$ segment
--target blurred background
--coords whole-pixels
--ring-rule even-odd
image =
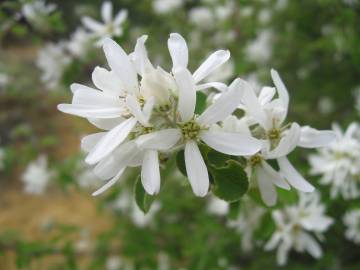
[[[80,137],[97,130],[83,119],[63,114],[56,110],[56,104],[71,102],[70,84],[76,82],[91,85],[91,72],[95,66],[107,66],[99,41],[103,36],[111,36],[129,53],[133,50],[137,37],[148,34],[147,48],[152,61],[167,69],[172,66],[166,43],[170,33],[178,32],[187,40],[190,52],[190,70],[194,70],[212,51],[219,49],[230,49],[231,58],[212,79],[228,82],[237,77],[248,79],[257,90],[263,85],[271,85],[270,68],[278,70],[287,86],[290,94],[290,119],[320,129],[330,129],[335,122],[344,130],[352,123],[358,123],[360,112],[360,1],[356,0],[228,0],[138,0],[112,0],[110,12],[105,10],[104,1],[91,0],[71,1],[31,1],[1,0],[0,5],[0,270],[27,269],[104,269],[108,270],[131,269],[277,269],[276,250],[266,251],[263,247],[277,228],[271,216],[272,211],[298,202],[296,193],[280,193],[279,203],[273,208],[267,208],[254,195],[246,198],[237,205],[229,205],[208,195],[204,200],[194,197],[186,180],[175,168],[173,163],[163,169],[162,177],[165,184],[146,215],[136,206],[133,197],[133,184],[137,171],[129,171],[122,181],[102,196],[94,198],[90,194],[102,184],[84,163],[80,147]],[[298,150],[290,158],[296,166],[319,190],[325,211],[334,221],[319,242],[323,251],[321,258],[315,259],[305,252],[290,251],[285,269],[360,269],[360,206],[359,195],[333,195],[331,184],[321,184],[322,174],[313,175],[309,155],[316,155],[315,151]],[[351,189],[356,190],[360,180],[358,155],[347,161],[346,181],[351,181]],[[341,149],[334,154],[339,161],[353,154],[359,145],[358,132],[346,154],[339,154]],[[352,212],[351,218],[346,219],[344,214]]]

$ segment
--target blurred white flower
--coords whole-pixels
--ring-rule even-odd
[[[48,168],[47,160],[46,156],[42,155],[36,160],[30,163],[27,167],[25,171],[22,175],[21,179],[24,183],[24,191],[27,193],[37,195],[43,194],[53,174]]]
[[[203,30],[209,30],[213,28],[215,19],[214,15],[211,9],[207,7],[203,6],[199,6],[201,7],[195,7],[190,10],[188,14],[190,22],[194,24],[196,26]]]
[[[106,263],[106,270],[120,270],[120,269],[123,265],[123,263],[122,259],[118,256],[111,256],[107,258]]]
[[[310,194],[304,193],[299,193],[299,201],[297,205],[288,206],[282,209],[274,210],[272,216],[277,228],[271,238],[265,246],[265,250],[272,250],[277,248],[277,261],[279,265],[284,265],[287,261],[289,251],[293,249],[298,252],[307,252],[314,258],[319,259],[322,255],[322,249],[311,233],[321,240],[322,234],[327,231],[329,226],[333,223],[333,219],[325,215],[325,205],[321,204],[319,195],[316,191]]]
[[[0,171],[4,169],[5,165],[4,161],[5,159],[5,151],[4,149],[0,147]]]
[[[263,216],[266,212],[266,209],[260,206],[247,197],[246,197],[241,201],[240,210],[240,214],[236,220],[230,220],[227,225],[231,228],[234,228],[241,236],[241,246],[244,252],[249,252],[253,249],[254,245],[254,241],[253,237],[254,233],[261,225],[261,220]]]
[[[355,107],[359,114],[360,114],[360,86],[356,88],[354,92],[355,102]]]
[[[123,28],[122,24],[124,23],[127,18],[127,10],[120,10],[113,18],[113,6],[111,1],[103,1],[101,8],[101,17],[104,22],[99,22],[87,16],[82,17],[82,21],[84,26],[90,31],[92,36],[97,39],[96,45],[101,46],[105,38],[118,37],[123,35]]]
[[[47,87],[50,90],[52,90],[59,86],[60,81],[63,75],[65,69],[67,65],[71,62],[71,58],[66,54],[65,50],[66,46],[64,42],[61,42],[57,44],[49,43],[44,47],[39,50],[36,62],[38,68],[42,71],[41,80]]]
[[[71,36],[69,41],[67,43],[67,48],[72,55],[80,58],[84,56],[88,51],[88,47],[90,46],[91,34],[87,33],[83,28],[80,27],[76,29],[76,30]]]
[[[334,104],[333,100],[329,97],[327,96],[323,96],[322,98],[321,96],[318,102],[318,105],[320,113],[324,114],[328,114],[334,111]]]
[[[7,86],[8,82],[9,84],[10,79],[9,75],[5,74],[7,73],[1,73],[0,71],[0,89],[6,88],[4,87]]]
[[[272,13],[273,12],[269,9],[264,9],[260,10],[260,11],[258,15],[258,20],[261,24],[265,25],[269,23],[271,19]]]
[[[98,187],[101,182],[99,179],[90,168],[87,168],[85,164],[82,164],[82,165],[79,171],[80,171],[78,175],[76,176],[76,180],[80,187],[84,189],[88,189]]]
[[[47,22],[46,19],[56,8],[57,7],[56,5],[52,3],[46,4],[44,0],[34,0],[36,1],[31,1],[24,4],[23,3],[22,9],[22,13],[27,20],[35,27],[39,29],[46,29]]]
[[[158,265],[157,270],[169,270],[171,269],[170,264],[170,260],[169,256],[165,253],[164,252],[160,252],[158,255]]]
[[[346,212],[343,218],[343,221],[346,227],[345,236],[347,239],[357,244],[360,244],[360,209],[353,209],[355,210],[350,210]]]
[[[358,198],[360,195],[358,180],[360,176],[360,149],[359,126],[357,123],[353,123],[348,126],[347,130],[343,132],[337,123],[333,125],[333,129],[336,135],[336,140],[328,146],[323,148],[319,149],[317,154],[310,155],[309,160],[311,167],[311,173],[314,175],[321,175],[321,182],[322,184],[331,186],[330,194],[332,198],[336,198],[340,194],[345,199],[349,199]]]
[[[208,199],[207,208],[208,212],[211,214],[219,216],[226,216],[229,210],[229,204],[225,201],[218,198],[214,196],[212,196]]]
[[[269,61],[272,53],[272,45],[273,33],[271,30],[265,29],[260,31],[255,39],[248,43],[245,50],[246,53],[246,57],[251,61],[261,64],[265,63]]]
[[[153,0],[152,4],[153,10],[154,8],[155,13],[160,14],[164,14],[169,13],[177,9],[181,8],[184,2],[184,0]]]

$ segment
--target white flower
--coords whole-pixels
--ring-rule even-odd
[[[7,73],[1,73],[0,71],[0,89],[6,88],[4,87],[7,86],[8,82],[9,84],[10,79],[9,75],[5,74]]]
[[[209,213],[215,215],[220,216],[226,216],[229,210],[229,205],[226,201],[216,198],[218,197],[212,196],[211,196],[208,201],[207,210]]]
[[[119,270],[123,265],[123,260],[118,256],[111,256],[107,258],[106,263],[106,270]]]
[[[273,211],[272,216],[277,227],[275,232],[265,246],[265,250],[271,250],[277,248],[277,261],[280,266],[286,264],[289,251],[294,248],[297,252],[308,252],[312,257],[319,259],[322,255],[322,249],[311,233],[314,233],[319,239],[333,222],[333,219],[325,215],[325,206],[321,204],[319,194],[315,192],[310,194],[303,193],[299,193],[300,196],[298,205],[288,206],[283,209]]]
[[[234,228],[241,236],[241,245],[244,252],[250,252],[253,248],[254,241],[253,236],[255,231],[260,227],[262,218],[266,212],[265,208],[262,207],[253,202],[250,198],[246,197],[241,201],[240,212],[239,217],[235,220],[230,220],[227,225],[231,228]]]
[[[81,164],[80,169],[79,167],[80,171],[79,173],[76,177],[76,180],[80,187],[86,189],[95,187],[99,185],[100,183],[99,179],[98,178],[91,169],[88,168],[87,169],[85,164]]]
[[[347,239],[357,244],[360,244],[360,211],[359,209],[355,209],[347,212],[345,214],[343,218],[343,221],[346,227],[345,236]]]
[[[36,27],[40,29],[41,29],[45,28],[47,23],[46,18],[55,10],[57,6],[54,4],[46,4],[45,1],[41,0],[36,0],[34,1],[25,3],[22,7],[22,13],[27,20]]]
[[[155,13],[160,14],[164,14],[169,13],[177,9],[181,8],[181,7],[183,4],[184,0],[153,0],[152,4],[153,10],[154,8]]]
[[[318,105],[320,113],[324,114],[328,114],[333,112],[334,110],[334,104],[333,100],[329,97],[328,96],[324,96],[319,99]]]
[[[41,81],[51,90],[58,86],[63,75],[64,70],[71,60],[69,56],[65,52],[65,47],[66,49],[65,43],[61,42],[57,44],[49,43],[38,52],[36,63],[38,67],[42,72]]]
[[[245,87],[243,99],[243,107],[240,107],[245,110],[247,122],[253,127],[251,132],[255,133],[258,137],[263,139],[262,151],[248,158],[248,166],[247,171],[250,176],[256,179],[263,201],[270,206],[276,204],[276,191],[275,186],[288,190],[291,186],[303,192],[311,192],[315,189],[299,174],[286,157],[291,152],[298,146],[308,148],[313,148],[325,146],[332,142],[335,138],[334,132],[330,131],[319,131],[308,126],[301,127],[296,123],[283,125],[288,112],[289,99],[289,95],[287,90],[279,75],[275,70],[271,70],[271,75],[276,88],[270,87],[263,87],[258,97],[257,97],[249,84]],[[274,170],[266,161],[268,159],[276,159],[280,169],[280,173]],[[278,97],[274,98],[277,91]],[[250,129],[245,132],[250,134]]]
[[[190,10],[188,14],[190,22],[194,24],[196,26],[203,30],[208,30],[213,28],[215,19],[214,15],[211,9],[207,7],[203,6],[199,6],[201,7],[195,7]]]
[[[52,172],[48,169],[47,161],[47,157],[45,156],[40,156],[38,159],[30,163],[23,174],[21,179],[24,183],[25,185],[24,189],[26,193],[37,195],[38,195],[42,194],[47,186],[49,181],[52,176]]]
[[[97,40],[97,45],[101,46],[105,38],[116,37],[122,36],[123,32],[122,24],[124,23],[127,17],[127,10],[120,10],[113,18],[113,4],[109,1],[104,1],[101,7],[101,15],[103,22],[99,22],[91,18],[86,16],[81,18],[84,25],[98,41]]]
[[[233,76],[234,72],[235,66],[233,61],[228,61],[225,63],[216,70],[217,71],[212,73],[204,80],[208,82],[217,81],[225,81],[229,79]]]
[[[272,45],[273,33],[271,30],[265,29],[266,30],[261,30],[257,37],[249,43],[247,45],[245,51],[246,49],[246,57],[251,61],[261,64],[265,63],[269,61],[272,53]]]
[[[331,186],[331,197],[335,198],[340,194],[345,199],[351,199],[360,197],[360,192],[358,184],[358,180],[360,176],[360,139],[358,135],[359,127],[357,123],[353,123],[348,126],[347,130],[344,133],[337,124],[333,124],[333,129],[336,135],[336,140],[327,147],[319,149],[317,154],[310,155],[309,160],[311,167],[311,173],[315,175],[322,175],[321,182],[322,184]]]
[[[80,27],[76,29],[76,30],[71,36],[70,40],[67,43],[67,48],[72,55],[80,58],[87,54],[87,47],[89,47],[89,44],[91,39],[91,35],[84,30],[84,29]]]

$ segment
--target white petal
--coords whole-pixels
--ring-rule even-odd
[[[141,109],[141,107],[136,97],[132,96],[133,95],[128,95],[126,98],[126,104],[129,110],[134,117],[144,126],[149,126],[148,120]]]
[[[188,48],[186,42],[182,36],[180,34],[176,33],[171,33],[169,38],[168,41],[168,48],[172,59],[173,65],[172,71],[173,70],[174,71],[178,68],[186,68],[188,64]]]
[[[96,107],[91,105],[89,106],[83,105],[63,104],[59,104],[57,107],[59,111],[70,114],[75,115],[82,117],[89,118],[118,118],[121,114],[123,111],[123,109],[118,107],[110,108]]]
[[[201,132],[200,138],[209,146],[217,151],[230,155],[252,155],[259,151],[261,147],[261,141],[254,138],[245,134],[238,133],[234,133],[219,131],[212,131],[211,130],[207,131]]]
[[[301,128],[301,133],[300,140],[298,144],[301,147],[308,148],[312,148],[323,147],[328,145],[336,139],[336,135],[333,131],[329,130],[320,131],[315,129],[308,126],[306,126]]]
[[[97,133],[91,134],[86,136],[81,139],[81,149],[86,152],[90,152],[104,135],[107,133],[105,132],[99,132],[101,133]]]
[[[128,15],[128,14],[127,10],[121,10],[115,17],[114,21],[114,25],[118,26],[119,25],[123,23],[126,19]]]
[[[309,253],[311,255],[315,258],[319,258],[322,257],[322,251],[320,246],[312,236],[307,233],[304,233],[300,236],[304,239],[302,241],[304,242],[305,248]]]
[[[225,119],[227,116],[231,115],[233,111],[237,108],[241,101],[243,93],[243,81],[237,78],[229,87],[228,91],[222,93],[220,97],[199,116],[197,120],[199,124],[204,125],[210,125]]]
[[[113,95],[84,86],[77,84],[76,91],[75,89],[74,93],[72,101],[72,104],[77,105],[91,105],[95,107],[117,107],[122,105],[122,104],[118,97]]]
[[[279,99],[280,99],[282,103],[284,108],[286,111],[287,112],[289,103],[289,96],[288,91],[285,86],[281,78],[276,70],[272,69],[271,70],[271,76],[275,86],[277,90],[279,95]],[[285,115],[287,114],[286,112],[285,114]]]
[[[144,35],[137,39],[137,40],[134,51],[131,55],[131,60],[133,61],[138,73],[143,76],[146,70],[153,69],[153,67],[150,61],[149,61],[145,45],[148,36]]]
[[[292,186],[301,191],[306,192],[310,192],[314,191],[314,187],[301,176],[291,164],[286,157],[282,157],[277,159],[280,169],[281,172],[289,183]]]
[[[155,150],[147,150],[145,153],[142,165],[141,174],[141,178],[142,184],[145,190],[148,194],[153,195],[158,193],[160,189],[160,173],[158,156],[158,152]]]
[[[193,191],[196,196],[203,197],[208,193],[209,185],[209,178],[207,168],[201,154],[196,142],[192,141],[188,141],[185,145],[185,151],[184,155],[185,159],[186,170],[189,181]]]
[[[101,14],[103,21],[107,23],[111,21],[112,19],[112,8],[113,10],[112,3],[109,1],[104,1],[101,7]]]
[[[282,176],[269,165],[266,161],[262,161],[261,168],[267,176],[269,181],[270,181],[275,185],[281,188],[288,190],[290,190],[290,186],[289,185]]]
[[[256,96],[254,91],[250,84],[246,82],[243,83],[246,85],[242,101],[246,108],[246,112],[256,120],[260,125],[266,129],[270,129],[272,124],[269,120],[264,110],[263,109],[259,100]]]
[[[208,82],[210,83],[199,84],[195,86],[196,91],[203,90],[210,88],[214,88],[222,92],[227,90],[228,88],[226,84],[218,82]]]
[[[192,77],[189,71],[185,68],[179,68],[174,71],[174,75],[179,91],[178,96],[179,94],[178,110],[182,121],[185,122],[191,120],[194,114],[196,102],[196,92],[194,82]]]
[[[130,118],[113,129],[108,132],[99,142],[90,153],[85,160],[88,164],[94,164],[96,163],[109,154],[119,145],[124,141],[131,131],[137,122],[135,118]]]
[[[140,148],[147,149],[161,150],[163,151],[168,150],[172,147],[180,140],[181,136],[181,131],[178,129],[165,129],[140,136],[136,139],[136,143]]]
[[[256,174],[258,182],[258,185],[263,202],[268,206],[274,206],[276,202],[277,198],[277,195],[274,184],[267,178],[267,174],[265,174],[264,170],[261,169],[261,167],[257,167],[259,168],[256,168]]]
[[[126,168],[122,168],[118,173],[117,175],[116,175],[104,185],[99,189],[93,193],[92,192],[92,196],[96,196],[104,192],[112,186],[118,181],[125,169]]]
[[[267,159],[272,159],[288,155],[289,153],[293,151],[296,146],[298,145],[300,137],[300,127],[297,123],[293,123],[285,136],[282,137],[277,147],[269,152],[266,156]]]
[[[154,105],[155,105],[155,98],[153,97],[151,97],[147,99],[144,105],[143,109],[143,113],[147,122],[150,120]]]
[[[106,58],[111,69],[116,72],[126,89],[125,90],[130,93],[138,93],[138,82],[136,70],[131,62],[129,57],[121,47],[116,42],[109,38],[106,38],[103,43],[103,48]]]
[[[92,75],[92,80],[95,86],[100,89],[109,94],[111,94],[117,96],[121,96],[125,93],[123,91],[124,87],[121,80],[120,79],[113,71],[109,71],[105,69],[100,67],[96,67],[93,72]]]
[[[230,57],[230,52],[227,50],[218,50],[210,55],[200,66],[194,73],[193,76],[195,82],[197,83],[210,74],[216,69],[226,62]]]
[[[272,236],[271,238],[266,244],[264,248],[266,251],[273,250],[279,243],[281,239],[281,234],[277,233],[276,231]]]
[[[97,32],[102,30],[104,26],[100,23],[89,17],[85,16],[86,17],[82,17],[82,23],[83,23],[85,27],[94,32]]]
[[[276,92],[276,89],[273,87],[263,87],[261,90],[258,98],[260,103],[262,106],[266,104],[271,101],[274,96]]]
[[[88,118],[88,121],[95,126],[101,129],[106,130],[110,130],[118,125],[124,121],[125,119],[121,117],[116,117],[118,118],[102,119],[92,118]]]

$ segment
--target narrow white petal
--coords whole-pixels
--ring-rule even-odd
[[[261,105],[261,104],[254,91],[250,84],[246,82],[243,83],[246,85],[242,101],[245,106],[247,114],[248,114],[255,119],[257,123],[259,123],[262,127],[266,129],[270,129],[272,124],[269,120],[266,114]]]
[[[141,109],[141,107],[136,97],[132,96],[133,95],[128,95],[126,98],[126,104],[128,108],[131,113],[141,124],[145,126],[149,126],[148,120]]]
[[[72,104],[77,105],[91,105],[97,107],[103,106],[104,107],[117,107],[122,105],[122,104],[118,97],[114,95],[110,94],[100,91],[87,87],[85,88],[78,88],[74,93],[72,101]]]
[[[301,236],[303,243],[304,241],[305,248],[311,256],[318,259],[318,258],[322,257],[322,250],[320,246],[316,241],[311,235],[307,233],[303,233]]]
[[[153,67],[151,63],[148,58],[147,51],[145,46],[145,42],[146,42],[148,35],[144,35],[137,39],[137,40],[134,51],[131,55],[131,60],[133,61],[138,73],[143,76],[146,70],[153,69]]]
[[[100,23],[89,17],[85,16],[86,17],[82,17],[82,19],[81,19],[84,26],[88,29],[94,32],[97,32],[102,30],[104,26]]]
[[[271,238],[266,244],[264,248],[266,251],[273,250],[279,243],[281,239],[281,235],[279,233],[275,232],[272,236]]]
[[[286,111],[288,110],[289,100],[289,96],[288,91],[281,78],[277,71],[273,69],[271,69],[271,76],[275,86],[278,92],[279,96],[280,99]]]
[[[230,57],[230,52],[227,50],[218,50],[210,55],[200,66],[194,73],[193,76],[195,82],[197,83],[199,82],[214,71],[216,69],[226,62]]]
[[[109,1],[104,1],[101,7],[101,14],[103,21],[107,23],[111,21],[112,19],[112,8],[113,10],[112,3]]]
[[[134,93],[138,93],[138,82],[136,70],[131,62],[129,57],[121,47],[116,42],[109,38],[106,38],[103,43],[103,48],[106,58],[111,69],[116,72],[125,87],[127,92]]]
[[[195,87],[197,91],[202,90],[208,89],[210,88],[214,88],[222,92],[227,90],[228,88],[226,84],[218,82],[208,82],[210,83],[199,84],[195,86]]]
[[[104,185],[93,193],[92,192],[92,196],[96,196],[104,192],[112,186],[119,180],[125,169],[126,168],[122,168],[117,174]]]
[[[210,125],[225,119],[225,118],[233,113],[236,109],[240,103],[243,95],[243,81],[237,78],[229,87],[227,91],[222,93],[220,97],[199,116],[197,120],[199,124],[204,125]]]
[[[200,136],[203,141],[212,148],[220,152],[230,155],[252,155],[256,153],[260,150],[261,146],[261,141],[254,138],[245,134],[239,133],[234,133],[219,131],[214,131],[210,130],[202,132]]]
[[[124,121],[125,119],[121,117],[116,117],[118,118],[102,119],[104,118],[99,119],[95,118],[88,118],[88,121],[95,126],[101,129],[106,130],[110,130],[118,125]]]
[[[268,153],[266,156],[268,159],[272,159],[288,155],[288,154],[294,150],[294,149],[298,144],[300,139],[300,135],[301,131],[300,132],[300,127],[297,123],[293,123],[285,136],[282,137],[277,147]]]
[[[188,48],[186,42],[182,36],[180,34],[176,33],[171,33],[169,38],[168,41],[168,48],[172,59],[173,65],[172,71],[173,70],[174,71],[178,68],[186,68],[188,64]]]
[[[328,145],[336,139],[336,135],[333,131],[329,130],[320,131],[315,129],[308,126],[306,126],[301,128],[301,133],[300,140],[298,144],[298,146],[306,148],[312,148],[323,147]]]
[[[107,133],[105,132],[99,132],[101,133],[97,133],[91,134],[86,136],[81,139],[81,149],[86,152],[90,152],[104,135]]]
[[[108,132],[98,143],[86,158],[85,161],[89,164],[94,164],[96,163],[109,154],[119,145],[124,141],[131,131],[137,122],[135,118],[130,118],[119,125],[113,129]]]
[[[122,24],[126,19],[128,15],[128,14],[127,10],[121,10],[115,17],[114,21],[114,25],[116,25],[117,26]]]
[[[144,105],[143,109],[143,113],[147,122],[150,120],[154,105],[155,105],[155,98],[153,97],[151,97],[147,99]]]
[[[82,117],[89,118],[118,118],[121,114],[123,111],[123,109],[118,107],[109,108],[90,106],[83,105],[63,104],[59,104],[57,107],[59,111],[70,114]]]
[[[123,95],[124,86],[123,86],[122,82],[119,77],[113,71],[109,71],[104,68],[98,67],[96,67],[93,72],[92,75],[92,80],[95,86],[100,89],[109,94],[116,95],[114,96],[119,96]]]
[[[268,206],[274,206],[276,202],[277,198],[277,195],[274,184],[267,178],[267,175],[264,170],[262,170],[260,166],[256,170],[256,174],[258,181],[258,185],[263,202]]]
[[[200,197],[204,197],[208,193],[209,185],[209,178],[207,168],[204,161],[196,142],[192,141],[188,141],[185,145],[185,151],[184,155],[185,159],[186,170],[190,184],[195,195]]]
[[[144,155],[141,172],[141,178],[142,184],[145,190],[148,194],[153,195],[158,193],[160,189],[160,172],[159,165],[158,152],[155,150],[147,150]]]
[[[263,87],[261,90],[258,98],[261,105],[264,105],[271,101],[274,96],[276,92],[276,89],[273,87]]]
[[[277,159],[280,169],[281,172],[289,183],[292,186],[301,191],[306,192],[310,192],[314,191],[314,187],[299,174],[296,170],[291,164],[286,157],[282,157]]]
[[[262,161],[262,165],[261,163],[262,168],[267,176],[269,181],[270,181],[275,185],[281,188],[288,190],[290,190],[290,186],[289,185],[282,176],[269,165],[266,161]]]
[[[178,96],[179,94],[178,110],[182,121],[185,122],[191,120],[194,114],[196,102],[196,92],[194,82],[192,77],[189,71],[185,68],[179,68],[174,71],[174,75],[179,91]]]
[[[140,148],[147,149],[161,150],[163,151],[168,150],[172,147],[180,140],[181,136],[181,131],[178,129],[167,129],[159,131],[158,131],[147,134],[140,136],[136,139],[136,143]]]

